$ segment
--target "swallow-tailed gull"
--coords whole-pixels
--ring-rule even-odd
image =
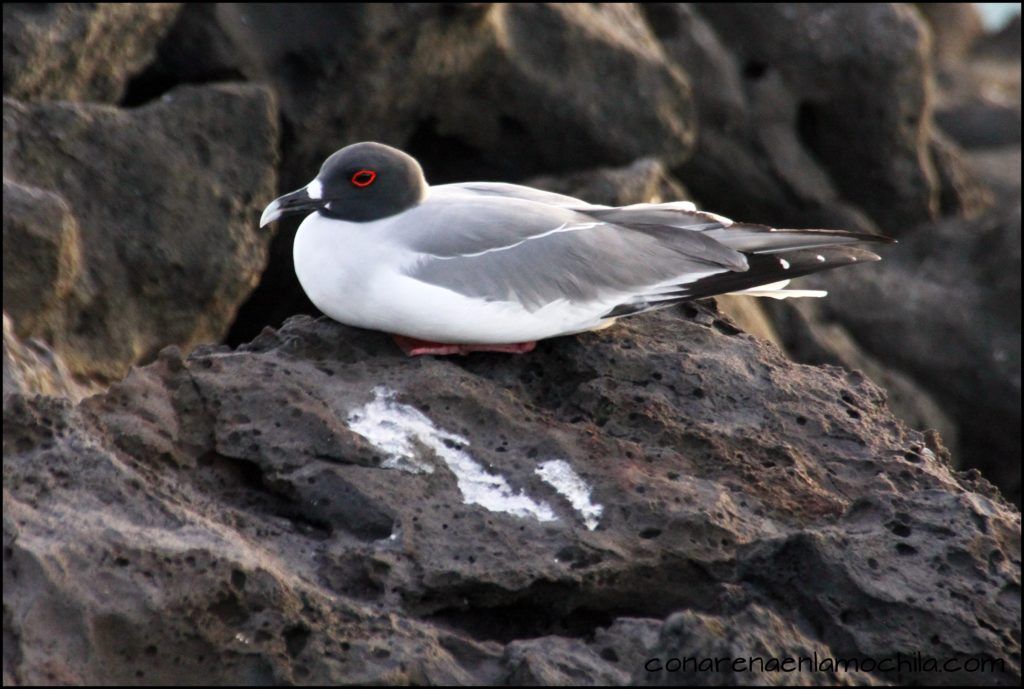
[[[823,291],[786,289],[790,278],[857,262],[880,260],[876,254],[849,245],[862,241],[892,241],[882,236],[831,230],[785,230],[738,222],[697,209],[691,202],[643,203],[620,207],[597,205],[572,197],[509,183],[469,182],[429,186],[416,159],[399,150],[373,141],[350,145],[329,156],[311,183],[272,202],[261,215],[261,227],[291,213],[307,213],[294,238],[294,266],[303,290],[320,310],[338,322],[391,333],[406,354],[463,354],[473,351],[529,352],[537,340],[604,328],[618,318],[718,294],[731,293],[776,297],[825,296]]]

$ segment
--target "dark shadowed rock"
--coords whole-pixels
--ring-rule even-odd
[[[1019,45],[1015,55],[1001,55],[997,52],[976,52],[967,59],[944,65],[939,74],[936,96],[936,125],[961,145],[970,149],[1013,146],[1019,150],[1021,138],[1021,72]],[[990,37],[980,40],[979,45],[987,45]]]
[[[985,32],[980,12],[974,3],[917,3],[913,6],[924,17],[932,34],[930,43],[933,54],[939,63],[950,63],[958,60],[968,53]]]
[[[79,383],[75,380],[59,355],[43,342],[35,339],[22,341],[15,332],[11,321],[5,311],[3,319],[3,392],[5,409],[8,399],[16,400],[19,395],[45,395],[76,400],[99,390]]]
[[[684,187],[669,173],[658,159],[644,158],[624,167],[591,169],[557,176],[550,175],[533,178],[525,182],[530,186],[579,198],[591,203],[613,206],[620,206],[638,203],[657,203],[678,200],[687,200],[691,197]]]
[[[209,79],[212,75],[236,72],[271,84],[280,98],[282,114],[293,134],[285,148],[285,184],[303,184],[330,153],[354,141],[371,139],[397,145],[424,159],[428,178],[435,183],[486,173],[505,180],[607,164],[626,164],[647,154],[678,160],[688,154],[695,131],[686,76],[666,60],[638,10],[630,5],[606,6],[527,4],[422,5],[390,6],[353,4],[341,6],[226,4],[215,8],[186,7],[151,72],[156,81]],[[181,45],[197,45],[197,49],[183,58]],[[629,99],[606,97],[615,92],[635,94]]]
[[[894,5],[729,5],[651,5],[645,10],[667,53],[692,77],[700,124],[697,152],[678,172],[681,179],[705,205],[738,219],[790,224],[805,223],[808,210],[828,208],[833,212],[864,212],[888,232],[897,234],[938,212],[942,179],[929,151],[928,30],[913,9]]]
[[[796,659],[830,658],[831,648],[784,615],[753,601],[735,610],[728,610],[720,614],[708,614],[690,611],[676,613],[669,617],[661,627],[659,639],[651,649],[643,669],[634,671],[632,683],[640,685],[700,685],[735,686],[786,685],[790,686],[869,685],[886,684],[867,672],[812,669],[811,664],[803,664],[802,671],[796,672]],[[784,671],[770,667],[771,659],[794,658]]]
[[[1020,144],[1021,126],[1021,112],[1019,100],[1015,105],[978,98],[980,99],[950,107],[937,113],[936,120],[938,125],[962,146],[977,148]]]
[[[860,371],[886,391],[888,404],[895,414],[913,428],[920,430],[932,429],[940,433],[943,445],[948,448],[954,461],[960,467],[959,425],[953,416],[946,412],[934,396],[912,377],[896,368],[887,366],[864,349],[856,337],[856,330],[852,331],[839,322],[823,317],[821,305],[810,299],[763,302],[777,333],[780,346],[790,357],[799,362],[817,365],[829,364]],[[899,306],[898,302],[879,306],[898,310]]]
[[[1001,60],[1016,60],[1019,66],[1021,54],[1021,14],[1017,13],[1003,28],[993,35],[986,36],[975,44],[974,53],[981,57],[989,57]]]
[[[885,254],[885,259],[869,276],[855,271],[808,278],[808,283],[829,289],[831,297],[818,303],[798,305],[803,312],[816,311],[811,320],[842,323],[869,354],[908,376],[930,393],[959,427],[962,465],[979,468],[1014,501],[1020,495],[1021,335],[1020,210],[1019,190],[1015,206],[995,210],[971,221],[953,219],[920,226]],[[896,299],[900,308],[880,306]]]
[[[386,336],[302,316],[236,350],[205,347],[183,360],[175,350],[77,407],[51,398],[11,397],[4,416],[6,675],[17,682],[478,683],[651,681],[642,664],[656,653],[807,653],[888,657],[898,652],[1001,659],[1005,666],[982,681],[1013,683],[1019,681],[1020,518],[983,479],[951,471],[939,446],[892,418],[879,389],[855,372],[795,365],[702,305],[645,316],[600,333],[542,342],[532,355],[407,359]],[[895,683],[897,675],[878,672],[859,679]],[[924,683],[932,676],[909,671],[899,680]],[[980,679],[951,673],[947,681]]]
[[[178,3],[5,3],[3,10],[3,95],[25,100],[77,100],[115,102],[119,100],[129,79],[152,59],[159,41],[171,26],[180,8]]]
[[[82,251],[79,227],[70,209],[60,194],[33,187],[23,186],[5,178],[3,184],[3,300],[5,313],[9,313],[21,333],[40,332],[60,319],[61,304],[72,290],[81,270]]]
[[[4,296],[19,335],[37,335],[50,342],[75,374],[100,379],[120,379],[132,363],[148,359],[169,342],[188,347],[222,337],[240,304],[252,290],[265,263],[270,234],[256,228],[259,211],[274,196],[277,125],[271,96],[258,86],[224,85],[180,88],[147,107],[134,110],[68,103],[30,104],[4,99],[4,175],[22,186],[5,185],[4,234],[5,253]],[[8,254],[19,263],[8,266]]]

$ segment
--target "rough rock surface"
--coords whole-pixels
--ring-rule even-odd
[[[937,126],[962,146],[970,149],[1014,146],[1019,150],[1021,139],[1021,71],[1018,24],[1018,42],[1015,54],[1002,54],[978,50],[967,59],[944,65],[938,74],[935,117]],[[989,46],[994,42],[987,39],[978,42],[979,49]]]
[[[122,378],[131,364],[150,359],[169,342],[187,346],[222,338],[240,304],[254,288],[264,266],[270,234],[257,228],[258,213],[274,195],[277,127],[272,97],[266,89],[248,84],[179,88],[148,106],[130,110],[101,105],[4,101],[4,300],[19,336],[40,336],[49,341],[76,375],[105,380]]]
[[[23,333],[40,332],[60,321],[63,302],[72,291],[81,271],[82,251],[79,228],[71,209],[59,194],[33,187],[23,186],[5,178],[3,184],[3,300],[5,312],[10,314]]]
[[[595,204],[618,206],[640,203],[654,203],[677,200],[687,200],[691,198],[686,189],[673,177],[659,160],[654,158],[644,158],[622,167],[604,167],[560,175],[548,175],[532,178],[525,183],[530,186],[576,197]]]
[[[932,34],[931,47],[937,62],[941,64],[949,64],[962,58],[970,51],[972,47],[985,33],[981,15],[976,5],[971,3],[915,3],[915,8],[927,21]]]
[[[90,393],[100,391],[78,383],[73,377],[60,356],[53,352],[46,343],[35,339],[23,342],[15,334],[11,320],[5,312],[3,316],[3,392],[5,405],[14,393],[25,395],[45,395],[78,400]]]
[[[408,359],[384,336],[302,316],[238,349],[206,348],[183,360],[174,349],[78,407],[54,398],[12,396],[4,414],[4,677],[11,682],[460,683],[678,682],[678,675],[646,674],[645,662],[660,653],[795,653],[887,657],[897,653],[1002,660],[1002,669],[983,675],[945,673],[939,681],[1017,683],[1020,679],[1020,516],[977,474],[955,474],[938,439],[905,429],[886,409],[882,392],[858,373],[793,364],[707,307],[691,306],[634,319],[600,333],[543,342],[532,355]],[[843,677],[844,681],[931,682],[935,675],[908,671]],[[710,674],[704,682],[758,679]]]
[[[3,95],[25,100],[63,100],[116,102],[120,99],[130,78],[149,63],[159,42],[172,25],[180,8],[178,3],[5,3],[3,9]]]
[[[968,60],[945,63],[937,76],[937,124],[966,148],[963,156],[991,200],[989,208],[971,218],[948,216],[936,223],[919,224],[901,237],[901,244],[884,251],[885,260],[870,271],[841,272],[809,278],[808,282],[831,291],[824,302],[791,302],[772,309],[788,352],[806,363],[838,363],[859,368],[888,390],[891,402],[902,418],[920,427],[940,430],[959,466],[980,468],[1011,500],[1020,501],[1020,335],[1021,319],[1020,206],[1021,202],[1020,115],[1021,74],[1018,36],[1015,55],[975,51]],[[993,39],[985,37],[976,46],[987,46]]]
[[[696,154],[678,171],[680,179],[710,208],[741,219],[759,218],[768,223],[804,223],[827,211],[833,224],[859,225],[858,215],[864,213],[891,234],[933,217],[938,212],[941,178],[929,151],[929,109],[928,105],[929,47],[927,26],[911,8],[897,5],[676,5],[649,5],[646,11],[666,51],[693,79],[700,124]]]
[[[798,304],[797,309],[819,311],[815,319],[843,323],[869,353],[917,380],[959,424],[963,465],[979,468],[1003,489],[1009,499],[1020,500],[1021,412],[1021,256],[1020,201],[1014,207],[998,209],[972,221],[952,219],[935,224],[924,224],[902,239],[897,251],[888,251],[879,269],[868,277],[848,271],[832,276],[808,279],[808,283],[829,287],[830,298],[815,304]],[[907,295],[898,311],[876,307],[896,295]],[[934,252],[935,245],[947,247],[946,252]]]
[[[951,461],[977,466],[1020,499],[1020,25],[970,43],[977,27],[929,7],[930,23],[906,5],[231,5],[4,5],[4,172],[4,684],[188,683],[823,684],[1020,682],[1020,516],[977,471],[956,472]],[[522,180],[609,204],[684,197],[680,177],[703,207],[740,219],[782,225],[882,229],[905,240],[881,264],[820,278],[833,294],[768,321],[754,300],[720,304],[743,325],[809,361],[843,363],[850,370],[794,364],[706,303],[644,316],[605,332],[545,342],[531,355],[406,360],[385,336],[304,317],[251,337],[305,307],[290,264],[293,223],[274,242],[272,263],[230,337],[242,347],[205,346],[183,359],[175,347],[220,339],[263,268],[269,235],[256,232],[258,213],[273,194],[306,183],[327,153],[358,138],[401,145],[421,159],[432,183],[477,178]],[[997,662],[987,672],[696,672],[663,666],[674,657],[739,655],[891,658],[894,653]],[[942,433],[910,431],[889,413],[885,398],[904,419]]]
[[[689,152],[696,128],[686,75],[668,62],[635,5],[480,4],[387,6],[368,4],[329,6],[244,4],[186,7],[152,70],[158,79],[200,79],[232,70],[273,85],[291,135],[284,148],[285,184],[303,184],[326,157],[345,144],[369,138],[401,146],[425,160],[429,179],[438,183],[482,172],[508,179],[609,164],[623,165],[647,154],[678,160]],[[628,89],[637,99],[607,98],[605,94]],[[181,45],[198,45],[196,50],[182,55]]]

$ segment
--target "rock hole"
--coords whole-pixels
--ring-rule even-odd
[[[746,79],[753,80],[758,80],[764,77],[768,70],[768,65],[756,60],[751,60],[746,63],[743,68],[743,75]]]
[[[300,624],[288,628],[284,631],[283,635],[287,651],[290,657],[294,659],[303,651],[307,644],[311,634],[310,629],[304,625]]]

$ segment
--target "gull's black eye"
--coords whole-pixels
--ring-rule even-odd
[[[352,175],[353,176],[349,179],[354,186],[362,188],[366,187],[373,183],[376,177],[376,172],[368,169],[362,169]]]

